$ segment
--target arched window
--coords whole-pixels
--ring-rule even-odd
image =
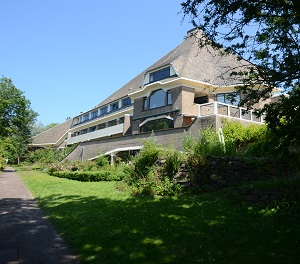
[[[165,106],[165,92],[161,89],[153,92],[152,93],[149,98],[149,108],[152,109],[160,107]]]
[[[146,132],[156,131],[169,129],[170,128],[174,128],[174,124],[172,119],[164,118],[160,118],[162,119],[157,119],[149,121],[140,127],[140,129],[141,133]]]

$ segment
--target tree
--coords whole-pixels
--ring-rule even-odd
[[[14,86],[12,80],[4,77],[0,79],[0,139],[3,151],[0,155],[9,155],[11,159],[19,159],[19,157],[25,153],[28,143],[30,143],[31,135],[31,128],[38,114],[32,110],[30,106],[31,104],[29,100],[24,96],[22,91],[21,91]]]
[[[243,85],[235,87],[246,96],[240,104],[250,108],[260,100],[268,98],[275,87],[289,93],[289,97],[281,96],[276,104],[267,105],[260,111],[266,113],[266,122],[270,130],[281,135],[279,147],[290,152],[292,143],[294,152],[300,153],[300,133],[295,126],[300,123],[299,109],[300,101],[300,7],[300,1],[278,0],[256,0],[252,1],[234,0],[187,0],[181,4],[184,17],[189,17],[194,25],[200,28],[207,38],[198,39],[201,47],[209,44],[226,52],[230,52],[251,62],[253,66],[247,69],[236,72],[233,68],[231,74],[241,76],[243,80]]]
[[[38,122],[33,124],[32,128],[31,129],[31,135],[34,136],[45,131],[58,125],[60,124],[58,123],[51,123],[47,125],[45,125],[40,121]]]

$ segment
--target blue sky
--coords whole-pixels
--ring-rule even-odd
[[[31,106],[39,115],[38,120],[45,125],[52,123],[63,123],[67,117],[73,117],[92,108],[182,42],[186,34],[193,26],[186,20],[182,22],[183,14],[178,14],[181,10],[180,3],[184,0],[121,0],[111,1],[89,0],[0,0],[0,6],[1,14],[0,19],[1,31],[0,54],[0,75],[11,78],[15,86],[23,92],[27,99],[31,100]]]

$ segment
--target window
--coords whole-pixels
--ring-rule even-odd
[[[239,104],[240,100],[240,94],[238,93],[234,93],[234,92],[232,93],[223,93],[217,94],[217,101],[223,103],[237,106]]]
[[[85,129],[81,131],[81,134],[86,134],[87,133],[87,129]]]
[[[82,121],[88,121],[89,119],[89,113],[88,113],[84,115],[84,120]]]
[[[96,126],[92,126],[94,127],[90,127],[89,132],[92,132],[96,130]]]
[[[108,127],[114,126],[117,125],[117,119],[113,119],[115,120],[108,121]]]
[[[170,67],[166,67],[166,68],[161,69],[157,71],[153,72],[149,74],[149,82],[153,82],[157,81],[170,77]]]
[[[194,99],[194,103],[197,104],[201,104],[208,103],[208,96],[200,96],[202,97],[198,97]]]
[[[91,118],[93,119],[97,117],[98,115],[98,110],[96,110],[92,112],[92,114]]]
[[[149,132],[154,131],[163,130],[171,128],[174,128],[173,120],[167,119],[168,118],[163,118],[161,119],[153,120],[146,123],[142,126],[141,127],[141,133],[145,132]]]
[[[149,98],[145,97],[143,99],[143,110],[147,110],[148,108],[148,99]]]
[[[124,117],[120,117],[122,118],[119,118],[119,122],[117,123],[122,124],[124,123]]]
[[[112,103],[110,106],[110,112],[117,110],[119,107],[119,102],[114,102],[116,103]]]
[[[108,108],[106,105],[104,108],[103,106],[100,110],[100,114],[101,116],[107,114],[108,110]]]
[[[131,105],[131,99],[128,97],[123,99],[122,98],[121,105],[122,108],[127,106]]]
[[[149,98],[149,108],[151,109],[161,107],[165,105],[165,92],[161,89],[153,92],[152,93]]]
[[[106,128],[106,123],[102,123],[98,125],[98,130]]]
[[[168,90],[167,93],[167,105],[172,105],[172,101],[171,90]]]

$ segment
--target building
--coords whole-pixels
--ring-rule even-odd
[[[193,29],[187,33],[186,37],[182,43],[122,87],[95,107],[86,112],[74,117],[70,126],[65,132],[65,145],[77,145],[73,152],[66,159],[74,160],[91,159],[101,154],[110,154],[113,158],[119,151],[133,151],[141,148],[141,140],[148,137],[154,132],[159,143],[168,144],[180,149],[184,130],[193,134],[211,125],[217,129],[222,126],[222,118],[231,118],[245,123],[250,122],[263,123],[262,119],[237,107],[242,96],[235,91],[235,87],[243,82],[230,74],[234,70],[245,69],[252,66],[248,61],[242,60],[231,54],[224,56],[209,46],[200,48],[196,39],[204,37],[200,29]],[[32,144],[36,144],[35,137]],[[229,99],[230,95],[234,100]]]

